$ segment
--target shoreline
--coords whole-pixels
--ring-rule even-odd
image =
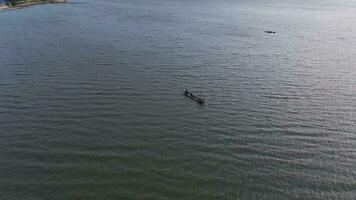
[[[0,6],[0,11],[13,8],[23,8],[37,5],[44,4],[64,3],[66,3],[66,0],[31,0],[23,2],[17,4],[14,6],[9,6],[4,3],[1,3]]]
[[[0,11],[3,10],[10,8],[8,6],[4,4],[0,4]]]

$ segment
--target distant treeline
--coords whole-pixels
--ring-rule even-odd
[[[22,0],[5,0],[5,4],[10,7],[16,6],[17,4],[23,2]]]

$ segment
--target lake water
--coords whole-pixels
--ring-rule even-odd
[[[323,2],[315,0],[302,4],[298,1],[240,1],[200,0],[196,1],[178,0],[120,0],[96,1],[91,0],[78,4],[43,5],[23,9],[0,11],[0,199],[13,200],[144,199],[220,199],[356,199],[356,1]],[[199,105],[182,94],[185,88],[208,100],[205,105]],[[265,30],[277,31],[268,35]]]

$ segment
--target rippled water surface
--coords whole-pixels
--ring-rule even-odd
[[[297,2],[272,3],[268,2],[157,0],[125,0],[90,1],[79,4],[42,5],[23,9],[0,11],[0,200],[72,199],[220,199],[356,199],[356,2],[340,1],[336,4],[310,1],[304,5]],[[208,100],[202,107],[181,94],[185,87]],[[275,30],[277,34],[265,34],[265,30]]]

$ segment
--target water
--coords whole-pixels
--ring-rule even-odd
[[[352,1],[325,2],[313,1],[301,5],[294,1],[284,2],[192,1],[174,0],[122,1],[91,1],[81,4],[42,5],[24,9],[0,11],[0,199],[106,199],[345,199],[356,199],[356,57],[356,3]],[[207,99],[206,106],[201,106],[183,96],[182,92],[186,88]],[[264,30],[274,30],[277,34],[265,34]]]

